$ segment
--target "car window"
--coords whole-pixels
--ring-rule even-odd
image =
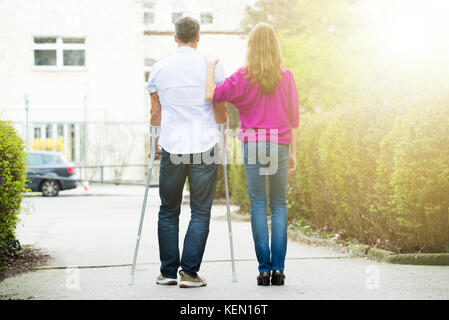
[[[55,157],[56,163],[61,164],[66,164],[68,161],[64,155],[62,154],[59,155]]]
[[[42,155],[43,164],[46,165],[44,164],[48,164],[52,162],[52,159],[53,157],[49,155]]]
[[[31,153],[26,157],[26,161],[29,166],[34,166],[45,165],[51,163],[52,159],[52,156],[50,155],[41,154],[35,153],[36,154]]]
[[[42,155],[40,154],[30,154],[26,157],[26,161],[29,166],[31,166],[42,165],[43,163]]]

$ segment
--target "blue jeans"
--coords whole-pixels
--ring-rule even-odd
[[[209,232],[210,214],[213,200],[215,196],[217,177],[217,163],[207,164],[202,160],[193,162],[194,155],[186,155],[190,159],[190,163],[182,163],[176,164],[171,161],[168,151],[162,150],[159,180],[159,190],[161,202],[158,224],[158,235],[161,266],[161,274],[168,278],[177,278],[177,272],[179,267],[189,275],[196,276],[201,264],[205,247]],[[181,259],[179,252],[179,218],[182,200],[182,193],[186,179],[188,178],[190,190],[190,197],[191,219],[184,240],[184,245]],[[214,149],[207,151],[211,157],[215,156]]]
[[[260,141],[258,142],[245,142],[243,145],[244,165],[248,188],[248,192],[250,203],[251,224],[256,254],[259,264],[259,272],[269,272],[272,270],[284,270],[284,266],[287,246],[287,224],[288,226],[286,199],[286,191],[288,179],[289,151],[289,145],[284,145],[268,142]],[[271,213],[271,251],[269,243],[269,234],[267,218],[267,207],[268,199]],[[274,165],[278,170],[267,175],[263,175],[261,169]],[[258,153],[264,153],[268,158],[261,159]],[[268,198],[266,189],[268,185]],[[277,155],[277,159],[273,158]]]

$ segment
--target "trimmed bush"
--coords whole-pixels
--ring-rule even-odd
[[[376,179],[376,168],[381,141],[393,125],[394,111],[390,110],[345,108],[321,115],[303,117],[298,140],[298,167],[295,175],[290,177],[288,192],[290,221],[304,219],[316,229],[338,232],[348,238],[355,238],[367,243],[376,243],[378,223],[375,217],[370,214],[369,205],[373,192]]]
[[[338,232],[346,239],[356,239],[367,244],[400,252],[446,252],[449,242],[449,106],[432,102],[428,107],[411,108],[406,111],[367,108],[363,109],[346,108],[320,115],[303,117],[299,138],[298,170],[290,179],[288,192],[290,221],[304,219],[316,229]]]
[[[21,247],[15,239],[14,233],[18,220],[18,215],[20,211],[22,199],[22,192],[26,192],[26,167],[24,145],[23,141],[10,123],[4,121],[0,121],[0,255],[7,254]]]
[[[288,214],[290,223],[306,222],[316,230],[339,233],[343,239],[359,241],[368,245],[403,253],[414,252],[446,252],[449,248],[449,107],[446,102],[430,102],[429,106],[403,109],[347,107],[323,114],[303,116],[299,132],[297,170],[295,174],[289,177],[288,194]],[[230,179],[233,202],[241,206],[243,211],[247,211],[249,207],[243,166],[232,165]]]
[[[376,215],[369,214],[370,204],[376,180],[376,172],[381,142],[391,129],[394,123],[395,111],[382,108],[367,108],[347,108],[334,112],[327,121],[320,140],[319,147],[320,160],[324,169],[324,174],[322,178],[326,191],[330,196],[330,201],[332,209],[330,213],[330,226],[332,230],[337,230],[348,238],[355,238],[369,244],[375,244],[379,238],[379,234],[384,226],[379,225]]]
[[[378,204],[373,207],[373,211],[388,217],[389,232],[393,234],[393,241],[399,244],[400,250],[406,252],[445,252],[449,244],[449,105],[436,102],[425,108],[414,108],[397,119],[395,127],[385,139],[382,144],[382,154],[378,169],[378,180],[376,185]]]
[[[300,130],[299,134],[297,168],[296,172],[292,175],[290,175],[287,189],[288,203],[288,212],[289,222],[294,222],[297,220],[306,220],[310,223],[314,221],[315,227],[321,228],[330,224],[330,218],[329,213],[332,209],[330,201],[331,200],[329,192],[323,179],[324,174],[319,152],[319,142],[326,122],[321,117],[310,115],[306,115],[302,117]]]
[[[246,177],[243,164],[235,164],[228,166],[229,168],[228,173],[229,171],[230,189],[230,193],[234,204],[240,206],[240,212],[244,214],[249,214],[250,205],[249,201]]]

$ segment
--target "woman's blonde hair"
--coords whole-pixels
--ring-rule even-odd
[[[267,93],[271,93],[274,91],[277,84],[282,78],[283,59],[278,38],[273,27],[269,24],[265,23],[259,23],[252,28],[249,35],[245,69],[247,73],[247,77],[253,84],[257,83],[262,92]]]

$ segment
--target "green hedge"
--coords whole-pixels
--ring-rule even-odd
[[[376,184],[377,200],[372,206],[372,212],[384,217],[388,225],[388,232],[393,240],[402,251],[409,252],[421,251],[426,252],[440,252],[449,251],[449,103],[433,102],[426,108],[414,108],[396,119],[395,127],[384,140],[381,145],[381,156],[378,168],[378,180]]]
[[[17,224],[22,200],[22,192],[26,191],[26,164],[25,160],[26,154],[24,150],[24,143],[14,128],[10,123],[4,121],[0,121],[0,257],[5,254],[9,254],[10,252],[20,248],[20,247],[14,235],[14,231]]]
[[[425,107],[398,109],[377,107],[345,108],[318,115],[306,115],[302,118],[298,140],[298,167],[296,173],[290,176],[288,190],[289,222],[305,221],[315,229],[341,233],[342,237],[398,252],[444,252],[449,250],[449,103],[434,102]],[[233,202],[241,206],[243,211],[248,212],[248,200],[243,168],[234,164],[231,168],[230,182]]]

